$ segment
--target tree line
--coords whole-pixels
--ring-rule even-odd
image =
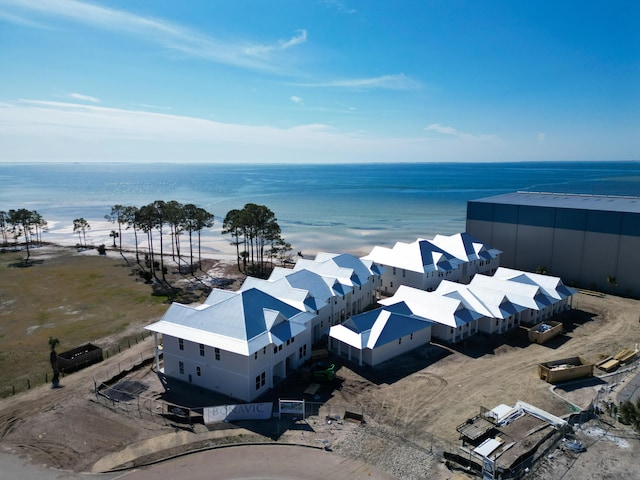
[[[180,238],[186,233],[189,241],[189,266],[193,271],[194,265],[194,241],[197,241],[198,264],[201,262],[201,233],[206,228],[211,228],[214,223],[214,215],[204,209],[193,204],[182,204],[174,200],[166,202],[160,199],[142,207],[115,205],[111,208],[110,214],[104,215],[106,219],[117,224],[118,231],[113,231],[111,235],[115,240],[119,238],[119,249],[122,256],[128,262],[123,253],[122,244],[122,230],[132,229],[135,240],[135,252],[137,264],[141,264],[139,245],[139,236],[146,238],[147,250],[145,257],[145,264],[150,270],[151,275],[156,277],[159,270],[164,281],[166,270],[164,265],[165,251],[169,248],[166,244],[166,234],[168,234],[172,260],[177,261],[179,268],[185,261]]]
[[[192,272],[202,261],[201,239],[203,230],[213,227],[214,215],[206,210],[193,204],[183,204],[174,200],[168,201],[157,200],[141,207],[116,204],[104,218],[118,226],[110,233],[115,246],[128,264],[122,244],[124,230],[133,230],[136,263],[143,265],[139,244],[146,240],[147,248],[144,254],[144,265],[148,268],[146,276],[158,278],[159,271],[164,281],[166,272],[164,260],[168,254],[181,267],[187,263]],[[265,276],[273,265],[274,258],[284,261],[288,258],[292,246],[282,238],[281,230],[274,213],[267,206],[248,203],[243,208],[229,211],[224,219],[222,234],[231,236],[231,243],[236,249],[238,270],[246,274]],[[41,233],[47,229],[47,223],[37,211],[19,210],[0,211],[0,231],[4,246],[9,245],[11,240],[17,248],[20,237],[27,248],[27,261],[30,255],[29,247],[34,241],[41,242]],[[91,227],[85,218],[75,218],[73,222],[73,232],[78,234],[79,245],[87,247],[86,234]],[[184,253],[181,239],[186,235],[188,239],[188,254]],[[197,265],[194,259],[197,254]]]
[[[26,262],[30,257],[30,245],[34,243],[40,243],[42,240],[41,234],[47,229],[47,221],[35,210],[31,211],[25,208],[16,210],[12,209],[8,211],[0,211],[0,233],[2,236],[2,244],[7,247],[11,242],[17,249],[18,241],[22,236],[22,241],[25,245],[27,253]]]
[[[281,235],[281,229],[273,212],[265,206],[252,203],[247,203],[242,210],[235,209],[228,212],[223,222],[222,234],[229,234],[232,238],[231,245],[236,247],[238,269],[243,273],[258,276],[266,276],[275,257],[283,261],[288,258],[288,254],[291,250],[291,245],[285,241]]]

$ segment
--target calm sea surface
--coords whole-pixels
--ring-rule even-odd
[[[640,162],[532,162],[515,163],[320,165],[280,165],[124,164],[0,164],[0,209],[25,208],[38,211],[50,224],[50,235],[69,227],[75,218],[83,217],[91,223],[99,223],[115,204],[141,206],[156,200],[176,200],[183,203],[193,203],[214,213],[217,225],[208,235],[219,240],[221,223],[228,211],[250,202],[266,205],[275,213],[285,238],[295,250],[362,251],[373,245],[392,245],[397,241],[412,241],[417,238],[465,231],[466,201],[514,191],[531,191],[640,196]]]

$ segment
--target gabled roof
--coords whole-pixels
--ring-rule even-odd
[[[313,318],[312,314],[304,312],[257,289],[253,288],[242,292],[236,292],[225,300],[193,307],[176,303],[172,304],[160,321],[154,323],[144,328],[149,330],[244,355],[249,355],[273,343],[278,345],[290,338],[305,331],[307,323]]]
[[[453,327],[458,327],[481,318],[482,314],[466,307],[461,299],[444,296],[438,294],[434,292],[429,292],[402,285],[393,296],[380,301],[380,305],[390,306],[403,301],[413,314],[424,318],[431,321]]]
[[[247,277],[241,286],[240,291],[244,291],[252,288],[256,288],[300,310],[314,312],[327,305],[326,301],[315,297],[306,289],[293,287],[289,281],[289,277],[284,277],[273,281],[255,278],[256,277]]]
[[[336,279],[344,286],[345,293],[352,290],[355,286],[361,286],[368,282],[368,275],[359,276],[355,268],[348,267],[344,267],[335,262],[332,257],[323,261],[319,261],[307,259],[301,259],[297,261],[293,271],[303,270],[307,270],[318,274],[324,277],[328,277]],[[331,285],[333,283],[326,282]],[[344,293],[340,293],[342,296]]]
[[[445,251],[466,262],[476,260],[490,260],[497,257],[502,253],[500,250],[489,247],[475,237],[468,233],[462,232],[450,236],[436,235],[431,242]]]
[[[469,285],[472,287],[479,287],[500,292],[506,295],[509,300],[514,303],[534,310],[540,310],[555,303],[556,300],[548,296],[539,285],[534,285],[501,279],[480,274],[476,274],[471,281]]]
[[[527,284],[540,286],[549,297],[561,300],[576,294],[575,290],[564,285],[561,279],[553,276],[521,271],[502,267],[498,267],[493,277]]]
[[[323,252],[319,252],[316,256],[315,262],[331,262],[340,267],[352,269],[359,279],[361,285],[367,282],[370,276],[378,274],[377,269],[372,268],[374,263],[370,261],[364,261],[357,257],[349,254],[339,254]]]
[[[474,287],[470,285],[464,285],[444,280],[434,292],[452,298],[460,298],[468,308],[480,313],[489,318],[507,318],[520,312],[526,309],[524,306],[513,303],[504,292],[480,287]]]
[[[439,247],[426,239],[419,239],[414,242],[410,243],[397,242],[392,249],[377,246],[373,248],[371,252],[361,259],[366,260],[384,265],[421,273],[425,273],[435,271],[449,271],[457,269],[464,262]]]
[[[366,348],[373,349],[392,342],[396,342],[400,338],[430,327],[432,323],[415,315],[398,313],[384,308],[379,308],[352,317],[341,325],[331,326],[329,336],[361,350]]]

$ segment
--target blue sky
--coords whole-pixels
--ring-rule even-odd
[[[118,1],[0,0],[0,161],[280,162],[284,163],[572,160],[640,160],[640,1],[563,1],[253,0],[124,0]]]

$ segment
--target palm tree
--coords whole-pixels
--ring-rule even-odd
[[[86,219],[83,218],[73,219],[73,231],[74,233],[78,232],[80,244],[82,246],[82,240],[84,240],[84,247],[87,247],[86,240],[86,231],[91,228],[89,224]],[[82,233],[82,239],[80,236]]]
[[[155,263],[153,245],[153,228],[155,224],[155,213],[152,205],[147,205],[142,207],[137,211],[136,218],[136,223],[139,227],[147,236],[148,254],[149,266],[153,275],[155,276]]]
[[[118,231],[112,231],[113,243],[115,248],[116,237],[119,239],[119,248],[120,254],[125,260],[128,266],[129,264],[127,257],[123,254],[122,245],[122,224],[127,223],[126,212],[125,207],[121,205],[117,204],[112,207],[110,214],[105,215],[105,219],[113,223],[117,222],[118,226]]]
[[[163,281],[166,281],[164,262],[163,239],[163,229],[164,225],[167,220],[166,213],[166,203],[161,200],[153,201],[152,208],[155,215],[154,221],[154,225],[155,229],[159,232],[160,248],[160,267]]]
[[[175,262],[175,256],[178,255],[178,266],[180,266],[181,261],[180,236],[182,233],[184,226],[184,219],[185,213],[184,206],[175,200],[173,200],[166,203],[166,214],[172,240],[172,258]]]
[[[124,206],[122,215],[123,221],[127,225],[126,229],[133,228],[134,233],[136,261],[139,265],[140,261],[139,257],[138,240],[137,234],[138,226],[137,220],[138,212],[138,208],[134,206]],[[122,236],[119,237],[122,238]]]
[[[231,241],[231,245],[236,246],[238,270],[242,272],[240,261],[241,256],[239,248],[243,240],[240,239],[243,231],[241,221],[241,211],[237,209],[233,209],[227,213],[223,222],[222,234],[230,234],[234,240]]]
[[[201,248],[201,233],[204,228],[209,228],[213,227],[214,223],[214,215],[202,208],[197,208],[196,213],[196,229],[198,236],[198,256],[199,264],[202,265]]]
[[[50,348],[50,362],[53,372],[53,376],[52,383],[54,387],[58,387],[59,383],[59,375],[58,358],[57,354],[55,350],[56,346],[60,343],[58,338],[50,337],[48,341]]]
[[[190,259],[190,269],[193,274],[193,232],[197,230],[197,214],[198,208],[193,204],[186,204],[183,208],[183,212],[184,216],[183,221],[183,227],[188,233],[189,237]]]

